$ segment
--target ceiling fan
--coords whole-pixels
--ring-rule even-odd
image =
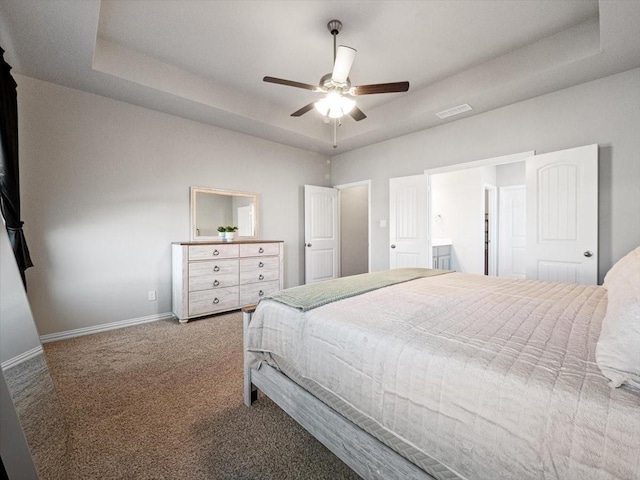
[[[365,120],[366,116],[356,105],[356,101],[349,97],[375,94],[401,92],[406,92],[409,88],[409,81],[355,86],[351,86],[349,73],[355,58],[356,50],[350,47],[341,45],[336,48],[336,38],[342,28],[342,23],[338,20],[333,20],[326,24],[333,38],[334,63],[332,72],[323,76],[320,80],[318,86],[284,79],[267,76],[263,77],[264,82],[278,84],[305,89],[318,93],[324,93],[325,97],[310,103],[290,115],[298,118],[314,108],[325,117],[325,123],[329,123],[333,118],[333,147],[337,148],[337,126],[341,124],[341,118],[348,113],[355,121]]]

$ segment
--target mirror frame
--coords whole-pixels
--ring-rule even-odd
[[[197,235],[196,224],[197,226],[196,195],[199,193],[207,193],[220,195],[246,197],[252,198],[254,203],[254,236],[237,236],[238,239],[255,239],[259,237],[259,209],[258,196],[256,193],[226,190],[192,186],[190,188],[190,239],[192,242],[203,241],[223,241],[217,236],[203,236]]]

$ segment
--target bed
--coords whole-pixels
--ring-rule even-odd
[[[613,351],[630,351],[632,369],[613,364],[615,372],[623,372],[624,379],[605,377],[596,357],[600,339],[603,321],[613,314],[612,288],[520,280],[511,280],[449,272],[432,272],[385,285],[337,295],[327,299],[313,299],[311,308],[280,298],[264,299],[255,310],[245,312],[245,404],[256,399],[256,388],[264,392],[364,478],[467,479],[640,479],[640,391],[634,382],[640,363],[640,343],[634,336],[640,320],[635,309],[628,316],[616,312],[616,318],[630,319],[624,340],[629,348],[613,345]],[[640,289],[640,267],[640,249],[636,249],[632,268],[622,275],[625,285]],[[637,306],[639,292],[630,302]]]

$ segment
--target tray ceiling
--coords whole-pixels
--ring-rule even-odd
[[[213,125],[227,128],[298,147],[331,155],[476,114],[536,96],[640,66],[640,38],[635,27],[640,23],[640,1],[549,1],[289,1],[96,1],[2,0],[0,39],[8,61],[19,73]],[[337,41],[358,50],[350,76],[354,85],[410,80],[410,92],[357,97],[357,104],[369,117],[357,123],[347,116],[339,129],[337,150],[332,148],[331,127],[314,111],[295,119],[290,114],[318,97],[313,92],[261,82],[266,75],[315,84],[332,68],[332,39],[325,24],[335,17],[345,25]],[[474,110],[442,120],[434,114],[467,102]]]

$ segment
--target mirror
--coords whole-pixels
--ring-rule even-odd
[[[191,186],[190,191],[190,204],[191,216],[190,227],[191,241],[201,241],[222,240],[217,231],[218,226],[233,226],[238,227],[236,236],[242,238],[258,238],[258,194],[214,189]]]

